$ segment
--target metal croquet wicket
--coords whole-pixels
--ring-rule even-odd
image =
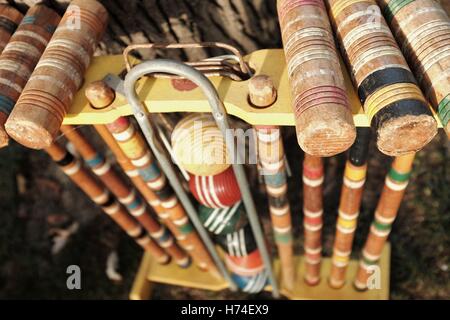
[[[236,290],[236,286],[233,281],[215,249],[214,245],[198,217],[196,211],[177,176],[171,163],[164,153],[160,151],[155,138],[155,133],[148,117],[148,112],[138,97],[135,87],[137,81],[143,76],[155,73],[162,73],[178,75],[191,81],[201,88],[211,106],[212,114],[226,141],[226,132],[230,129],[225,108],[215,88],[205,75],[192,67],[180,62],[164,59],[159,59],[144,62],[130,69],[125,78],[124,87],[124,93],[132,109],[133,114],[137,121],[148,143],[168,178],[170,183],[180,200],[217,266],[229,284],[232,290]],[[280,296],[278,286],[274,274],[271,261],[257,215],[255,206],[241,160],[239,152],[237,154],[238,160],[232,166],[238,182],[239,187],[257,245],[261,253],[272,287],[272,294],[275,299]],[[232,154],[234,146],[227,143],[227,147]]]

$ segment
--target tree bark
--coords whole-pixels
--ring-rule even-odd
[[[280,35],[276,11],[276,0],[125,0],[100,0],[108,10],[110,15],[109,26],[101,44],[98,54],[117,54],[122,52],[123,48],[130,44],[154,42],[162,42],[166,43],[183,42],[217,41],[234,45],[245,54],[261,48],[281,47]],[[223,54],[223,50],[209,49],[172,50],[140,52],[142,58],[150,59],[158,55],[163,55],[168,58],[188,60],[198,60],[209,56]],[[62,14],[70,1],[66,0],[46,0],[42,2],[55,9]],[[33,0],[7,0],[24,13],[29,6],[39,1]]]
[[[437,0],[437,2],[438,2],[442,5],[444,9],[450,17],[450,2],[447,0]]]
[[[227,43],[237,47],[242,53],[247,54],[255,50],[263,48],[281,48],[281,40],[276,9],[276,0],[100,0],[108,10],[110,15],[108,30],[104,37],[96,54],[119,54],[127,45],[152,42],[162,42],[167,43],[184,42],[217,41]],[[139,53],[141,58],[149,59],[158,56],[192,61],[215,55],[224,54],[222,50],[210,49],[172,50],[155,50]],[[44,3],[62,14],[71,0],[0,0],[0,4],[5,2],[9,3],[25,13],[28,7],[38,2]],[[450,15],[450,0],[438,0],[446,10]]]

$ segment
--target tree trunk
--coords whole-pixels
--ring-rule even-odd
[[[123,48],[130,44],[154,42],[162,42],[166,43],[183,42],[217,41],[227,43],[235,46],[245,54],[261,48],[267,48],[280,47],[281,43],[276,10],[276,0],[129,0],[125,1],[117,0],[101,0],[110,13],[110,17],[108,30],[101,44],[99,53],[117,54],[122,52]],[[207,49],[175,50],[171,49],[164,52],[157,50],[157,54],[170,58],[188,60],[196,60],[225,53],[221,50]],[[70,1],[66,0],[49,0],[42,1],[62,14]],[[27,7],[37,2],[36,0],[8,0],[9,3],[19,8],[22,12],[26,12]],[[151,52],[141,52],[141,57],[149,59],[155,57],[155,51]]]

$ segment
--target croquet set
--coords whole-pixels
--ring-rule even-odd
[[[62,17],[44,5],[34,5],[23,15],[8,4],[0,7],[0,147],[7,147],[11,139],[29,148],[45,151],[71,180],[144,250],[144,255],[130,294],[131,299],[145,299],[151,296],[152,282],[216,291],[227,289],[252,293],[269,290],[276,299],[282,296],[292,299],[389,299],[390,246],[387,240],[403,198],[416,154],[431,141],[441,128],[450,136],[450,18],[438,3],[432,0],[278,0],[277,5],[283,48],[258,50],[247,55],[225,43],[134,44],[118,55],[92,57],[107,28],[108,12],[99,2],[92,0],[73,0]],[[372,139],[381,152],[393,158],[373,218],[369,233],[358,259],[350,259],[368,168],[368,148]],[[324,159],[345,152],[347,157],[342,184],[332,255],[328,258],[322,255]],[[134,53],[144,50],[177,50],[217,47],[225,53],[199,61],[184,62],[165,59],[139,60]],[[263,229],[248,177],[249,166],[255,166],[264,186],[275,245],[271,246]],[[302,166],[302,180],[303,190],[303,212],[292,212],[287,181],[290,166]],[[288,163],[281,130],[282,126],[295,126],[299,148],[304,152],[303,163]],[[117,166],[100,153],[89,138],[75,128],[79,125],[92,125],[117,162]],[[294,254],[293,214],[302,216],[303,255]],[[253,143],[237,143],[236,117],[249,125]],[[56,136],[64,136],[77,151],[71,151]],[[244,153],[256,149],[255,161],[250,163]]]

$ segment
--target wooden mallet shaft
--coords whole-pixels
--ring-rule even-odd
[[[145,250],[149,252],[154,257],[158,263],[165,264],[170,262],[170,257],[148,234],[139,224],[136,220],[129,215],[126,210],[117,200],[87,169],[82,166],[84,165],[64,148],[55,142],[45,149],[50,156],[60,167],[67,176],[95,203],[110,217],[131,237]]]
[[[386,22],[380,12],[375,0],[357,0],[353,1],[337,0],[325,0],[329,8],[329,15],[337,37],[343,55],[353,78],[353,82],[370,123],[376,134],[377,146],[380,151],[391,156],[397,156],[418,151],[431,141],[437,132],[437,124],[425,99]]]
[[[126,117],[121,117],[106,126],[125,155],[137,169],[139,174],[148,186],[157,196],[162,208],[165,209],[173,223],[177,225],[182,235],[190,245],[188,252],[201,269],[207,270],[216,276],[221,277],[215,265],[205,247],[191,223],[184,209],[167,181],[166,177],[159,167],[144,139],[142,135],[134,125]],[[93,106],[104,105],[111,97],[115,96],[112,89],[108,88],[104,82],[98,82],[93,85],[91,83],[86,89],[85,93],[88,99]],[[102,94],[98,102],[95,94],[91,94],[91,84],[98,95],[100,85],[101,90],[108,93]]]
[[[349,150],[348,159],[346,162],[338,212],[338,217],[333,248],[332,263],[329,279],[330,286],[334,288],[340,288],[345,284],[347,267],[349,263],[358,218],[367,171],[367,163],[368,151],[371,133],[371,128],[361,127],[357,129],[357,136],[355,142]]]
[[[370,277],[373,272],[372,268],[378,264],[383,249],[391,230],[394,221],[396,217],[409,181],[409,177],[412,169],[415,153],[403,156],[399,156],[394,159],[389,172],[385,180],[385,184],[380,197],[375,213],[374,219],[371,225],[369,234],[363,249],[357,273],[354,284],[357,289],[364,290],[368,288]]]
[[[144,227],[149,234],[174,260],[179,266],[185,268],[190,265],[190,257],[180,248],[179,248],[169,230],[162,225],[153,216],[146,203],[134,188],[130,188],[127,183],[109,162],[100,154],[96,151],[94,147],[81,132],[72,126],[62,126],[61,130],[67,139],[72,143],[86,163],[91,169],[108,188],[133,217]]]
[[[304,216],[303,220],[304,232],[304,239],[305,261],[306,268],[305,279],[306,283],[310,285],[315,285],[319,283],[321,278],[320,271],[321,267],[322,247],[322,241],[321,237],[323,221],[322,219],[323,213],[323,191],[322,187],[324,179],[324,168],[322,158],[313,156],[305,153],[303,164],[303,210]]]
[[[286,289],[291,290],[294,288],[296,275],[293,252],[293,244],[291,212],[287,194],[288,193],[287,178],[285,166],[285,156],[280,128],[276,126],[255,126],[258,155],[269,201],[269,208],[275,240],[277,247],[280,260],[283,284]],[[273,82],[269,77],[262,75],[257,75],[250,79],[248,88],[250,101],[253,105],[259,107],[265,107],[269,106],[275,102],[277,94]]]

